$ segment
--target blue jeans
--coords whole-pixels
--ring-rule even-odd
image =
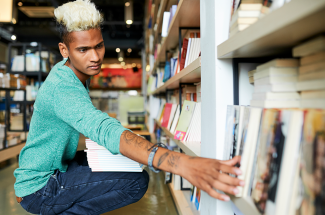
[[[25,196],[20,204],[27,211],[34,214],[49,215],[54,215],[59,214],[66,215],[74,214],[87,215],[100,214],[114,210],[136,202],[142,198],[148,188],[149,176],[146,170],[140,173],[126,172],[91,172],[91,169],[89,168],[85,152],[79,151],[73,160],[69,162],[68,168],[66,172],[56,171],[50,178],[45,187],[31,195]]]

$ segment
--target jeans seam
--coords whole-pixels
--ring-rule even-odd
[[[137,184],[139,188],[137,192],[134,196],[131,197],[131,199],[133,199],[135,195],[136,196],[138,194],[140,189],[141,189],[138,181],[134,180],[128,180],[130,181],[135,181]],[[121,203],[127,201],[125,200],[123,201],[122,201],[116,204],[112,205],[108,207],[107,208],[109,208]],[[95,214],[100,211],[106,209],[106,208],[103,208],[103,209],[95,211],[95,212],[91,214],[89,215]],[[127,180],[129,179],[125,179]]]
[[[34,202],[35,202],[37,198],[38,197],[34,195],[36,194],[32,194],[33,196],[33,200],[29,203],[27,209],[26,207],[26,211],[30,211],[29,210]]]

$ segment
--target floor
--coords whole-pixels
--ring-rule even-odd
[[[177,211],[168,188],[164,183],[164,176],[162,172],[159,175],[149,171],[150,179],[149,187],[147,192],[142,199],[138,202],[120,209],[110,212],[103,214],[106,215],[168,215],[177,215]],[[23,210],[20,206],[15,200],[14,188],[13,187],[15,180],[13,173],[18,166],[17,162],[13,162],[12,164],[7,167],[0,169],[0,215],[26,215],[30,214]]]

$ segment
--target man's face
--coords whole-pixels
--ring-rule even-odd
[[[85,75],[90,76],[97,75],[101,71],[101,67],[105,52],[105,48],[104,43],[100,29],[89,29],[91,30],[75,32],[70,33],[71,41],[68,46],[68,50],[70,63],[70,66],[72,66],[79,72]]]

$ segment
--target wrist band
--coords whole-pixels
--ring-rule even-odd
[[[152,166],[154,165],[152,165],[155,154],[159,147],[167,148],[166,145],[162,144],[163,143],[159,143],[154,145],[148,150],[152,150],[151,151],[148,158],[148,166],[150,170],[156,173],[158,173],[162,170],[156,169]]]

